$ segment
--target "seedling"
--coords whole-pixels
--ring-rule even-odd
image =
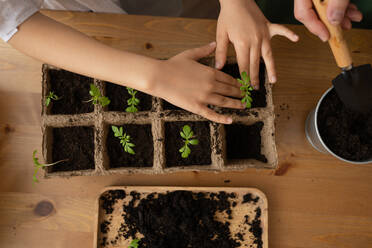
[[[89,100],[84,102],[93,102],[93,104],[97,104],[99,103],[102,107],[107,106],[110,102],[109,98],[107,97],[102,96],[100,91],[94,84],[90,84],[90,89],[89,94],[93,97]]]
[[[130,136],[125,133],[123,133],[123,127],[117,128],[119,127],[113,126],[112,127],[112,131],[114,132],[114,136],[120,139],[120,143],[123,147],[125,152],[129,153],[134,155],[135,153],[135,152],[132,147],[134,147],[136,146],[132,143],[130,143]]]
[[[243,71],[241,74],[241,78],[243,79],[237,79],[240,84],[242,85],[240,88],[241,92],[242,90],[242,95],[243,97],[241,101],[243,103],[245,103],[245,107],[247,108],[251,108],[253,99],[252,99],[251,95],[251,91],[253,91],[253,89],[251,86],[250,82],[250,78],[247,73],[248,72]]]
[[[134,113],[138,111],[138,108],[136,107],[140,102],[140,100],[136,98],[136,95],[137,91],[131,88],[127,87],[127,90],[128,92],[131,96],[131,98],[127,100],[129,107],[126,108],[126,112]]]
[[[180,133],[180,134],[183,139],[184,145],[179,151],[181,154],[182,158],[186,158],[190,155],[191,151],[190,147],[189,149],[189,144],[194,145],[198,145],[199,142],[198,139],[194,139],[195,137],[193,132],[190,127],[191,126],[185,125]]]
[[[62,99],[56,95],[53,91],[50,91],[48,95],[46,96],[45,105],[48,107],[52,99],[53,100],[57,100],[55,101]]]
[[[34,150],[33,155],[34,170],[33,179],[34,182],[37,183],[39,182],[36,177],[38,170],[41,168],[50,166],[55,165],[62,162],[68,161],[68,159],[62,160],[49,164],[41,164],[36,156],[37,150]]]
[[[138,248],[139,244],[138,245],[139,241],[138,239],[133,239],[130,244],[128,248]]]

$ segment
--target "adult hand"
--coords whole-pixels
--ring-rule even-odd
[[[202,116],[212,121],[225,124],[232,124],[231,117],[219,114],[208,108],[208,104],[226,108],[242,109],[246,106],[238,99],[234,99],[230,97],[240,98],[242,97],[238,81],[232,77],[218,70],[201,64],[196,61],[211,54],[215,51],[216,45],[216,41],[205,46],[184,51],[168,60],[160,61],[153,79],[152,80],[154,83],[149,92],[166,100],[171,103],[189,111]]]
[[[356,5],[349,2],[349,0],[329,0],[328,3],[327,13],[327,17],[330,23],[334,25],[341,25],[345,29],[351,29],[352,26],[351,22],[360,22],[362,19],[362,13],[358,9]],[[314,8],[312,0],[295,0],[294,11],[295,16],[297,20],[301,22],[306,26],[308,30],[319,37],[322,41],[326,41],[331,37],[326,27],[318,17]]]
[[[270,82],[275,84],[276,80],[276,75],[274,61],[272,53],[270,41],[273,36],[278,35],[284,36],[294,42],[298,40],[298,36],[292,31],[281,25],[271,23],[267,20],[253,0],[220,0],[221,8],[220,14],[218,19],[217,28],[216,68],[221,70],[225,63],[229,41],[233,43],[237,56],[240,72],[246,71],[250,76],[252,86],[257,90],[259,86],[259,67],[261,54],[265,62]]]

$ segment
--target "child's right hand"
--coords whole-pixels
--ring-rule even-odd
[[[168,60],[160,61],[152,79],[153,84],[148,91],[151,94],[162,98],[173,104],[191,112],[202,116],[212,121],[225,124],[232,124],[231,117],[219,114],[209,108],[208,105],[211,105],[228,108],[243,109],[244,107],[240,100],[231,98],[236,97],[241,98],[240,86],[236,79],[224,73],[213,68],[201,64],[196,61],[213,53],[217,44],[213,42],[205,46],[184,51]]]

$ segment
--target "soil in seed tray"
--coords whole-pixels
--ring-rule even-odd
[[[54,92],[57,96],[61,98],[60,100],[52,100],[50,107],[51,114],[78,114],[91,112],[95,111],[92,102],[84,102],[91,98],[89,94],[90,84],[93,83],[93,79],[77,74],[68,71],[62,70],[55,70],[51,69],[48,73],[49,73],[50,82],[49,89]]]
[[[68,161],[56,164],[48,168],[49,172],[66,171],[75,171],[93,169],[95,165],[94,160],[94,132],[93,127],[87,127],[84,126],[80,127],[75,127],[53,128],[52,163],[61,160],[68,159]]]
[[[183,109],[176,106],[164,100],[163,101],[163,110],[183,110]]]
[[[126,87],[121,86],[111,83],[105,82],[106,88],[106,95],[110,100],[111,101],[109,105],[108,106],[108,110],[111,111],[120,111],[125,112],[126,108],[128,107],[127,100],[131,98],[131,96],[128,92]],[[140,100],[140,102],[138,106],[137,104],[138,111],[147,111],[151,110],[152,106],[152,98],[151,96],[139,91],[137,91],[136,96],[136,98]]]
[[[142,197],[140,193],[131,191],[129,195],[132,197],[129,203],[123,205],[123,221],[114,241],[108,243],[106,237],[102,238],[101,245],[110,244],[115,245],[119,237],[135,239],[138,233],[143,235],[139,242],[139,247],[164,248],[185,248],[192,247],[215,248],[227,248],[240,247],[243,234],[238,232],[233,238],[230,231],[230,221],[221,222],[215,218],[217,213],[223,212],[230,216],[233,210],[231,202],[234,202],[236,195],[232,193],[221,192],[217,193],[197,193],[189,191],[175,191],[164,193],[152,193]],[[112,195],[114,191],[104,194],[100,199],[100,204],[106,212],[112,212],[112,205],[118,197]],[[262,247],[262,229],[259,224],[260,235],[252,232],[255,238],[254,243],[258,244],[257,247]],[[109,222],[105,221],[101,223],[101,232],[106,233]],[[247,229],[254,224],[249,222],[246,217]],[[259,221],[261,216],[259,216],[254,220]]]
[[[165,122],[165,144],[166,166],[169,167],[181,166],[200,165],[211,165],[211,148],[210,131],[209,122]],[[182,158],[179,150],[184,144],[182,137],[180,135],[181,129],[182,131],[184,125],[189,125],[194,133],[194,137],[199,141],[199,145],[189,145],[191,150],[191,154],[186,158]]]
[[[259,77],[260,85],[259,90],[256,90],[252,91],[252,97],[253,101],[252,104],[252,108],[265,107],[267,106],[266,96],[265,79],[265,67],[263,63],[261,63],[260,66],[259,73]],[[226,73],[235,78],[240,78],[240,74],[238,64],[226,64],[222,69],[222,71]],[[238,110],[225,109],[222,111],[226,113],[231,113],[232,111],[236,111]]]
[[[318,125],[321,137],[327,146],[336,154],[346,159],[354,161],[364,161],[372,158],[372,111],[366,114],[363,114],[347,109],[337,95],[335,90],[331,90],[324,99],[319,109],[318,116]]]
[[[120,140],[116,137],[115,137],[110,124],[108,127],[108,131],[107,142],[106,147],[110,162],[110,168],[129,167],[151,167],[153,164],[153,155],[154,151],[153,146],[153,138],[151,130],[151,125],[143,125],[127,124],[123,126],[123,132],[130,136],[130,143],[136,144],[133,148],[136,154],[130,154],[124,151],[124,147],[120,144]]]
[[[261,152],[261,131],[263,127],[264,123],[262,122],[257,122],[252,125],[235,124],[229,125],[225,125],[226,137],[226,141],[227,159],[255,159],[262,162],[267,163],[267,159]]]

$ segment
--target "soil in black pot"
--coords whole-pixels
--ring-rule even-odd
[[[109,105],[108,106],[108,110],[111,111],[118,111],[125,112],[126,108],[128,107],[127,100],[131,98],[131,96],[128,92],[127,88],[122,86],[117,85],[112,83],[105,82],[106,88],[106,95],[110,100],[111,101]],[[151,96],[146,94],[139,91],[137,91],[136,96],[136,98],[140,100],[140,102],[138,106],[137,104],[138,111],[150,111],[152,108],[152,98]]]
[[[372,158],[372,111],[366,114],[363,114],[347,109],[337,95],[335,90],[331,90],[321,103],[318,114],[318,120],[317,118],[319,132],[323,140],[330,150],[339,156],[348,160],[357,161],[364,161]]]
[[[91,112],[95,111],[92,102],[83,102],[91,99],[89,92],[90,88],[90,84],[94,82],[92,78],[90,78],[64,70],[55,70],[51,69],[53,70],[49,70],[50,84],[50,91],[54,92],[57,96],[61,98],[60,100],[52,100],[50,107],[51,114],[78,114]]]
[[[94,155],[94,131],[93,127],[88,127],[82,126],[80,127],[75,127],[53,128],[53,135],[52,158],[53,162],[68,159],[68,161],[56,164],[48,168],[49,172],[66,171],[75,171],[93,169],[95,168]]]
[[[260,66],[259,73],[259,77],[260,85],[259,90],[256,90],[252,91],[252,97],[253,101],[252,104],[252,108],[265,107],[267,106],[266,96],[265,77],[265,67],[263,63],[261,63]],[[240,74],[238,64],[226,64],[222,69],[222,71],[226,73],[235,78],[240,78]],[[224,109],[223,112],[228,113],[230,113],[238,110]],[[239,110],[237,111],[241,111],[243,110]]]
[[[233,159],[255,159],[262,162],[267,163],[267,159],[261,152],[261,131],[263,127],[264,123],[262,122],[257,122],[252,125],[235,124],[229,125],[225,125],[226,137],[226,151],[228,160]]]
[[[151,125],[147,124],[147,125],[127,124],[123,126],[123,132],[130,136],[130,143],[136,144],[133,148],[136,154],[130,154],[124,151],[123,147],[120,143],[120,139],[115,137],[110,125],[108,126],[109,130],[108,131],[107,142],[106,147],[110,162],[110,168],[129,167],[151,167],[153,164],[153,155],[154,151],[153,146],[153,138],[151,130]]]
[[[211,148],[210,131],[209,122],[165,122],[165,144],[166,166],[169,167],[181,166],[200,165],[211,165]],[[198,145],[189,145],[191,150],[191,154],[186,158],[182,158],[179,150],[184,144],[183,140],[180,133],[185,125],[189,125],[194,133],[195,138],[198,139],[199,143]]]
[[[151,194],[144,198],[139,200],[138,196],[134,197],[129,204],[123,206],[123,210],[127,213],[123,216],[126,224],[122,226],[121,230],[129,230],[122,235],[126,238],[130,237],[134,238],[137,231],[145,236],[140,241],[140,247],[162,248],[166,247],[171,248],[185,248],[192,247],[215,248],[228,248],[239,247],[240,243],[231,237],[228,221],[222,222],[216,220],[215,216],[217,212],[222,212],[231,213],[231,205],[230,198],[236,198],[235,194],[229,194],[222,192],[215,194],[195,193],[188,191],[175,191],[164,194]]]

